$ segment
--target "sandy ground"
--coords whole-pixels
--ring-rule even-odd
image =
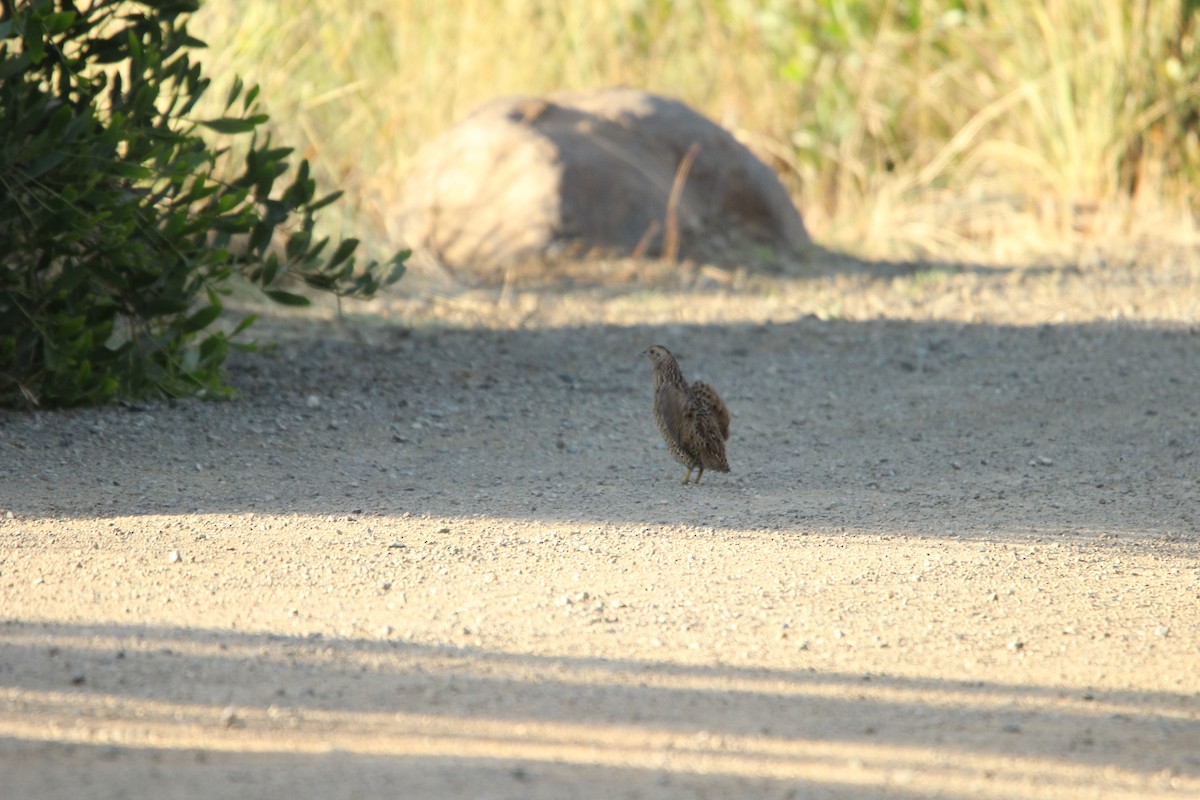
[[[685,269],[677,276],[634,265],[644,283],[467,292],[400,290],[336,323],[324,312],[267,319],[258,330],[280,338],[277,350],[235,356],[229,370],[242,399],[0,416],[0,794],[5,798],[392,797],[415,798],[1140,798],[1200,797],[1200,276],[1192,252],[1131,265],[1116,259],[1040,269],[816,263],[790,276],[756,278],[717,268]],[[686,374],[713,382],[734,412],[730,473],[685,487],[649,416],[650,366],[636,354],[655,341],[676,350]]]

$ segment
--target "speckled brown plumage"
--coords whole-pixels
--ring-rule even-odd
[[[730,415],[729,410],[714,389],[702,380],[687,384],[674,357],[664,346],[653,345],[641,354],[650,358],[654,366],[654,417],[666,444],[675,459],[689,469],[682,483],[687,484],[694,469],[700,469],[694,482],[699,483],[705,469],[730,473],[725,451],[725,441],[729,438]]]

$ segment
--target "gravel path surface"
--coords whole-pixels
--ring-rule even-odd
[[[1200,797],[1200,278],[1186,258],[1145,266],[1023,270],[878,266],[758,279],[709,267],[650,277],[638,291],[614,285],[452,293],[430,291],[374,302],[348,323],[331,322],[322,311],[264,321],[279,347],[230,362],[241,399],[0,416],[0,792],[5,798],[229,797],[628,798],[1139,798]],[[701,486],[685,486],[650,417],[651,366],[636,354],[656,341],[675,351],[686,374],[717,386],[733,412],[729,475],[707,473]]]

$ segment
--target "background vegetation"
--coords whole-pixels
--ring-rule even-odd
[[[242,74],[264,86],[265,107],[333,184],[345,188],[353,201],[346,207],[374,248],[397,247],[393,216],[407,162],[421,145],[482,101],[496,95],[627,84],[678,96],[730,128],[780,169],[818,240],[867,255],[906,255],[1012,261],[1114,237],[1191,235],[1200,188],[1200,56],[1196,40],[1199,0],[706,0],[615,0],[607,3],[513,0],[448,3],[441,0],[208,0],[194,25],[213,46],[205,61],[218,74]]]
[[[355,239],[332,245],[315,234],[316,213],[337,198],[318,195],[307,164],[257,131],[268,120],[255,103],[258,91],[231,80],[207,118],[196,111],[210,81],[189,55],[203,45],[188,32],[187,14],[196,9],[197,0],[99,0],[78,6],[59,0],[0,0],[0,405],[49,407],[98,403],[117,398],[228,394],[222,369],[232,338],[254,320],[248,315],[227,332],[216,326],[233,279],[259,288],[268,298],[289,305],[307,305],[308,299],[283,287],[297,284],[339,295],[369,295],[401,273],[405,254],[397,254],[387,265],[354,263]],[[237,159],[215,141],[240,139]]]

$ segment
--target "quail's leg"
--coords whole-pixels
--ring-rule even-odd
[[[682,482],[684,485],[688,485],[691,475],[694,468],[689,466],[687,473],[684,478]]]
[[[699,467],[699,471],[695,480],[694,483],[697,484],[699,483],[704,471],[704,467],[702,465]]]

